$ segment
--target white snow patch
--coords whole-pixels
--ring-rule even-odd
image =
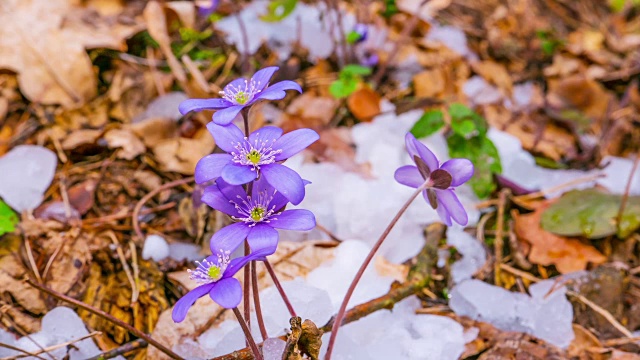
[[[573,310],[571,304],[566,297],[566,287],[558,286],[554,280],[547,280],[530,286],[529,290],[531,296],[525,294],[508,291],[502,288],[485,283],[479,280],[472,279],[463,282],[452,289],[449,305],[456,314],[489,323],[503,330],[529,333],[561,348],[566,348],[574,338],[572,326]],[[555,286],[554,291],[548,293]]]
[[[200,253],[200,246],[193,244],[184,243],[178,242],[173,243],[169,244],[169,256],[173,259],[179,261],[186,260],[190,261],[199,260],[203,257]]]
[[[460,283],[464,280],[470,279],[486,262],[486,251],[480,242],[474,237],[458,228],[449,228],[447,231],[447,243],[455,248],[463,257],[451,266],[451,277],[454,284]]]
[[[166,258],[170,255],[170,248],[168,244],[164,238],[158,235],[153,234],[147,236],[143,247],[142,256],[144,260],[152,259],[155,261],[160,261]]]
[[[57,162],[57,158],[54,152],[41,146],[31,145],[19,145],[0,158],[0,196],[10,207],[19,212],[34,209],[42,203],[44,193],[50,185],[53,179],[55,173]]]

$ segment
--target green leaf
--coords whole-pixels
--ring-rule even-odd
[[[266,22],[277,22],[281,21],[292,13],[295,8],[297,4],[298,0],[274,0],[267,6],[267,14],[261,15],[260,19]]]
[[[347,97],[357,90],[359,81],[356,79],[338,79],[331,84],[329,88],[331,95],[338,99]]]
[[[609,3],[609,5],[612,11],[617,12],[621,12],[624,8],[626,1],[627,0],[610,0]]]
[[[186,42],[199,42],[204,40],[212,36],[213,32],[211,30],[207,30],[202,32],[192,29],[188,28],[180,28],[179,31],[182,40]]]
[[[17,215],[4,201],[0,200],[0,235],[11,232],[15,231],[15,226],[20,221]]]
[[[467,138],[469,138],[476,135],[484,137],[486,135],[487,127],[486,122],[483,118],[468,107],[459,103],[452,103],[449,108],[449,113],[451,117],[451,127],[454,132]]]
[[[421,117],[414,125],[410,131],[416,138],[421,138],[426,137],[434,133],[445,125],[443,113],[439,110],[431,110],[424,113]]]
[[[474,165],[474,175],[469,182],[470,185],[479,198],[484,198],[491,194],[496,188],[496,184],[493,180],[493,174],[498,174],[502,172],[502,169],[498,152],[491,140],[483,136],[476,136],[468,139],[458,134],[454,134],[447,138],[447,142],[451,158],[468,158]]]
[[[588,189],[586,190],[576,190],[565,193],[557,201],[544,211],[541,220],[541,225],[544,230],[563,236],[585,236],[592,239],[605,237],[616,234],[621,238],[625,238],[640,227],[640,196],[629,196],[618,229],[617,218],[622,199],[621,195],[610,194],[596,189]]]
[[[340,77],[345,76],[349,77],[358,76],[366,76],[371,74],[373,70],[369,67],[354,64],[350,64],[345,66],[344,67],[340,73]]]
[[[348,33],[347,34],[345,38],[345,39],[347,43],[352,44],[356,43],[357,41],[361,39],[361,35],[358,32],[352,31]]]
[[[399,12],[399,8],[397,7],[396,0],[384,0],[385,6],[385,10],[381,13],[384,17],[388,18],[395,14]]]
[[[452,121],[451,125],[451,129],[456,133],[466,138],[467,138],[474,134],[477,130],[475,123],[471,119],[466,119],[461,121]]]

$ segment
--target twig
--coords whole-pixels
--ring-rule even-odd
[[[134,335],[145,340],[149,344],[155,347],[173,359],[183,360],[184,359],[168,348],[141,331],[103,311],[63,294],[57,292],[28,278],[25,281],[30,285],[62,301],[68,302],[109,321],[125,329]]]
[[[567,290],[567,294],[576,298],[582,302],[596,312],[601,315],[613,326],[628,338],[634,338],[633,334],[625,327],[617,321],[613,315],[603,308],[596,304],[591,301],[582,295],[571,290]]]
[[[35,354],[36,353],[31,353],[27,351],[11,345],[0,342],[0,347],[6,348],[12,350],[20,352],[27,355],[24,356],[33,356],[39,359],[46,360],[48,360],[44,358]]]
[[[37,280],[41,283],[43,282],[36,264],[31,247],[29,239],[25,236],[24,241],[26,251],[29,262],[30,265],[35,276]]]
[[[333,240],[337,241],[338,242],[343,242],[343,240],[338,237],[332,232],[325,227],[320,224],[316,222],[316,228],[327,235]]]
[[[282,286],[272,266],[269,261],[265,258],[264,264],[273,281],[283,300],[292,318],[297,316],[297,315]]]
[[[89,338],[102,334],[100,331],[95,331],[91,333],[76,339],[72,340],[59,344],[48,347],[34,353],[29,353],[25,351],[24,354],[26,355],[18,355],[7,357],[1,358],[0,360],[11,360],[20,359],[29,356],[36,356],[42,353],[51,351],[56,350],[60,348],[65,347],[71,344],[82,341]]]
[[[605,340],[604,342],[604,346],[610,347],[615,346],[620,346],[636,342],[640,342],[640,336],[635,336],[637,337],[627,338],[622,338]]]
[[[494,248],[495,259],[494,266],[494,281],[495,285],[500,286],[501,282],[501,273],[500,264],[502,263],[504,246],[504,212],[506,204],[506,200],[509,195],[510,191],[507,187],[507,189],[500,190],[499,197],[496,226],[496,230]]]
[[[630,173],[628,179],[622,199],[617,217],[617,228],[619,232],[622,221],[622,217],[627,203],[632,182],[640,160],[640,153],[635,159]]]
[[[141,230],[139,222],[139,214],[142,208],[147,201],[157,194],[165,190],[182,185],[187,184],[194,181],[194,177],[188,177],[181,179],[177,180],[166,183],[148,193],[140,199],[134,208],[132,215],[132,225],[137,236],[140,241],[144,240],[144,235]]]
[[[131,216],[131,210],[126,212],[107,215],[95,218],[91,218],[83,220],[83,225],[89,225],[95,223],[99,223],[111,221],[120,220]],[[156,212],[166,210],[172,208],[176,205],[176,202],[171,202],[151,208],[145,209],[140,211],[139,215],[145,215]]]
[[[109,359],[137,350],[147,347],[148,343],[143,339],[136,339],[119,347],[102,353],[93,357],[86,359],[87,360],[104,360]]]

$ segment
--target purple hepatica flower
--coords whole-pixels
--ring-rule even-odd
[[[217,110],[213,116],[213,121],[217,124],[226,125],[232,122],[240,112],[244,108],[251,105],[260,100],[282,100],[286,95],[285,90],[295,90],[301,93],[302,89],[298,84],[292,81],[282,81],[268,87],[270,78],[279,67],[267,67],[256,72],[250,80],[239,78],[227,84],[221,92],[222,98],[206,99],[189,99],[182,102],[179,106],[179,110],[183,115],[191,111],[213,110]]]
[[[172,318],[176,323],[183,322],[189,309],[197,300],[208,293],[213,301],[225,308],[236,308],[242,299],[242,289],[238,280],[233,277],[241,268],[249,262],[256,260],[260,261],[264,259],[275,252],[275,247],[264,246],[248,255],[230,260],[228,251],[219,250],[216,254],[208,257],[201,262],[197,262],[198,266],[195,270],[189,270],[191,280],[195,281],[202,284],[189,292],[176,303],[172,312]]]
[[[352,31],[354,33],[358,35],[360,37],[354,42],[357,43],[363,42],[367,39],[368,35],[368,25],[363,23],[357,23],[354,27]]]
[[[215,209],[230,215],[237,222],[221,229],[214,234],[210,242],[210,248],[215,249],[221,249],[233,251],[241,245],[246,237],[252,251],[257,251],[259,247],[276,247],[279,236],[275,229],[279,229],[305,231],[313,229],[316,225],[315,218],[312,212],[303,209],[283,210],[288,202],[285,197],[261,178],[253,183],[252,193],[249,197],[242,186],[228,184],[218,179],[215,184],[206,188],[202,198],[203,202]]]
[[[196,166],[195,174],[196,182],[200,184],[221,177],[226,182],[233,185],[245,184],[254,180],[259,176],[264,179],[296,206],[303,200],[305,194],[303,180],[296,172],[279,163],[299,152],[320,138],[319,135],[311,129],[300,129],[282,135],[283,129],[271,126],[266,126],[255,131],[246,138],[243,133],[236,125],[232,124],[221,126],[210,122],[207,126],[218,146],[229,154],[211,154],[201,159]]]
[[[203,6],[198,5],[198,13],[200,16],[207,17],[214,13],[219,5],[220,0],[207,0],[206,2],[207,4]]]
[[[395,178],[399,183],[418,189],[424,182],[428,181],[427,188],[423,192],[424,199],[438,212],[440,217],[448,226],[452,226],[452,219],[461,225],[466,225],[468,221],[467,213],[454,192],[454,188],[463,184],[472,177],[474,170],[473,164],[467,159],[452,158],[441,165],[435,155],[423,144],[416,139],[412,134],[408,133],[405,138],[407,150],[417,166],[404,166],[396,170]]]

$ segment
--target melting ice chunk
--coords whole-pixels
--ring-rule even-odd
[[[50,185],[53,179],[57,163],[57,156],[50,150],[41,146],[31,145],[21,145],[14,148],[0,159],[0,195],[7,204],[19,212],[26,210],[34,209],[42,203],[44,193]]]

